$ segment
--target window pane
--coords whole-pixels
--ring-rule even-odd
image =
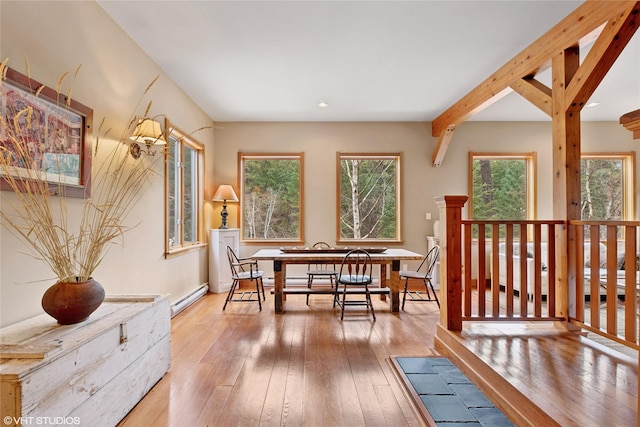
[[[535,153],[477,153],[471,152],[469,155],[470,217],[476,220],[506,221],[521,221],[535,218],[535,161],[536,157]],[[486,225],[485,230],[485,237],[492,237],[492,225]],[[504,238],[506,234],[506,227],[502,226],[498,231],[499,237]],[[472,238],[478,238],[478,226],[473,226],[472,231]],[[520,237],[520,227],[514,227],[513,232],[515,237]]]
[[[195,150],[188,146],[185,146],[183,159],[184,199],[183,214],[184,218],[183,229],[184,229],[183,240],[186,243],[196,242],[198,240],[197,225],[197,154]]]
[[[399,240],[400,236],[398,216],[399,218],[399,155],[349,155],[345,154],[339,156],[340,216],[339,220],[340,240]]]
[[[623,219],[623,164],[622,159],[593,159],[583,158],[581,161],[581,218],[584,220],[598,220],[611,221]]]
[[[473,181],[472,196],[472,217],[477,220],[523,220],[527,218],[527,174],[526,159],[496,159],[480,158],[472,160],[472,177]]]
[[[178,228],[179,222],[179,214],[177,210],[177,200],[180,196],[179,189],[179,181],[177,173],[177,163],[176,158],[179,158],[179,152],[178,150],[180,145],[178,139],[171,135],[169,139],[167,175],[167,200],[168,222],[167,226],[168,234],[168,247],[173,248],[176,244],[180,244],[177,238],[179,232]]]
[[[204,156],[204,147],[187,135],[168,125],[169,130],[166,165],[166,206],[167,214],[165,254],[177,253],[203,241],[201,224],[202,218],[201,212],[203,196],[202,183],[203,177],[201,169]]]
[[[244,240],[291,240],[302,241],[301,216],[302,160],[301,155],[272,157],[274,156],[248,155],[241,154],[242,162],[241,202],[242,218],[242,234]]]

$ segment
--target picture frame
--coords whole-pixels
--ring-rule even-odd
[[[57,91],[7,66],[5,76],[0,85],[0,113],[7,124],[12,124],[17,112],[29,107],[30,113],[30,129],[20,135],[20,143],[28,147],[33,145],[34,161],[28,166],[53,184],[54,194],[76,198],[90,198],[93,110]],[[6,149],[5,155],[15,149],[8,140],[8,133],[0,120],[0,145]],[[0,190],[10,190],[9,184],[0,175]],[[24,179],[23,175],[18,173],[17,177]],[[18,164],[17,171],[24,166]]]

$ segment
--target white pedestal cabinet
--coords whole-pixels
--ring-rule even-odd
[[[231,273],[226,252],[227,245],[229,246],[239,255],[240,229],[211,229],[209,237],[209,291],[216,293],[223,293],[228,292],[232,283]]]
[[[62,326],[46,314],[0,329],[0,416],[5,426],[42,425],[46,426],[71,425],[99,427],[114,427],[163,376],[169,368],[171,359],[170,338],[170,307],[166,297],[157,295],[137,296],[107,296],[101,307],[86,320],[78,324]]]

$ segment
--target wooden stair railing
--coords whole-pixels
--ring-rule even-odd
[[[508,321],[563,320],[633,348],[640,349],[640,333],[638,323],[640,308],[640,221],[570,221],[568,227],[562,220],[486,221],[462,220],[462,210],[467,200],[467,196],[445,196],[437,200],[443,232],[440,239],[441,251],[440,273],[441,297],[441,326],[451,331],[461,331],[463,321]],[[564,257],[569,261],[569,271],[576,272],[561,286],[556,283],[556,260]],[[569,240],[557,238],[567,232],[574,237],[574,257],[569,257],[570,247],[559,247],[558,242]],[[611,248],[602,260],[599,248]],[[557,307],[560,300],[568,301],[568,307]],[[622,261],[627,267],[623,272],[619,266]],[[592,265],[587,266],[584,259],[588,256]]]

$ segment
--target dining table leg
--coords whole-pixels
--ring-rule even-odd
[[[381,288],[385,288],[389,287],[389,284],[387,278],[387,265],[386,263],[382,263],[381,265],[380,263],[380,286]],[[380,300],[382,301],[386,301],[386,294],[380,294]]]
[[[400,260],[393,260],[392,265],[390,277],[390,306],[391,312],[398,313],[400,308],[399,297],[399,289],[400,279],[399,275],[400,269]]]
[[[275,313],[284,313],[283,301],[283,297],[284,279],[286,276],[286,264],[278,260],[274,260],[274,266],[273,264],[274,274],[274,309]]]

